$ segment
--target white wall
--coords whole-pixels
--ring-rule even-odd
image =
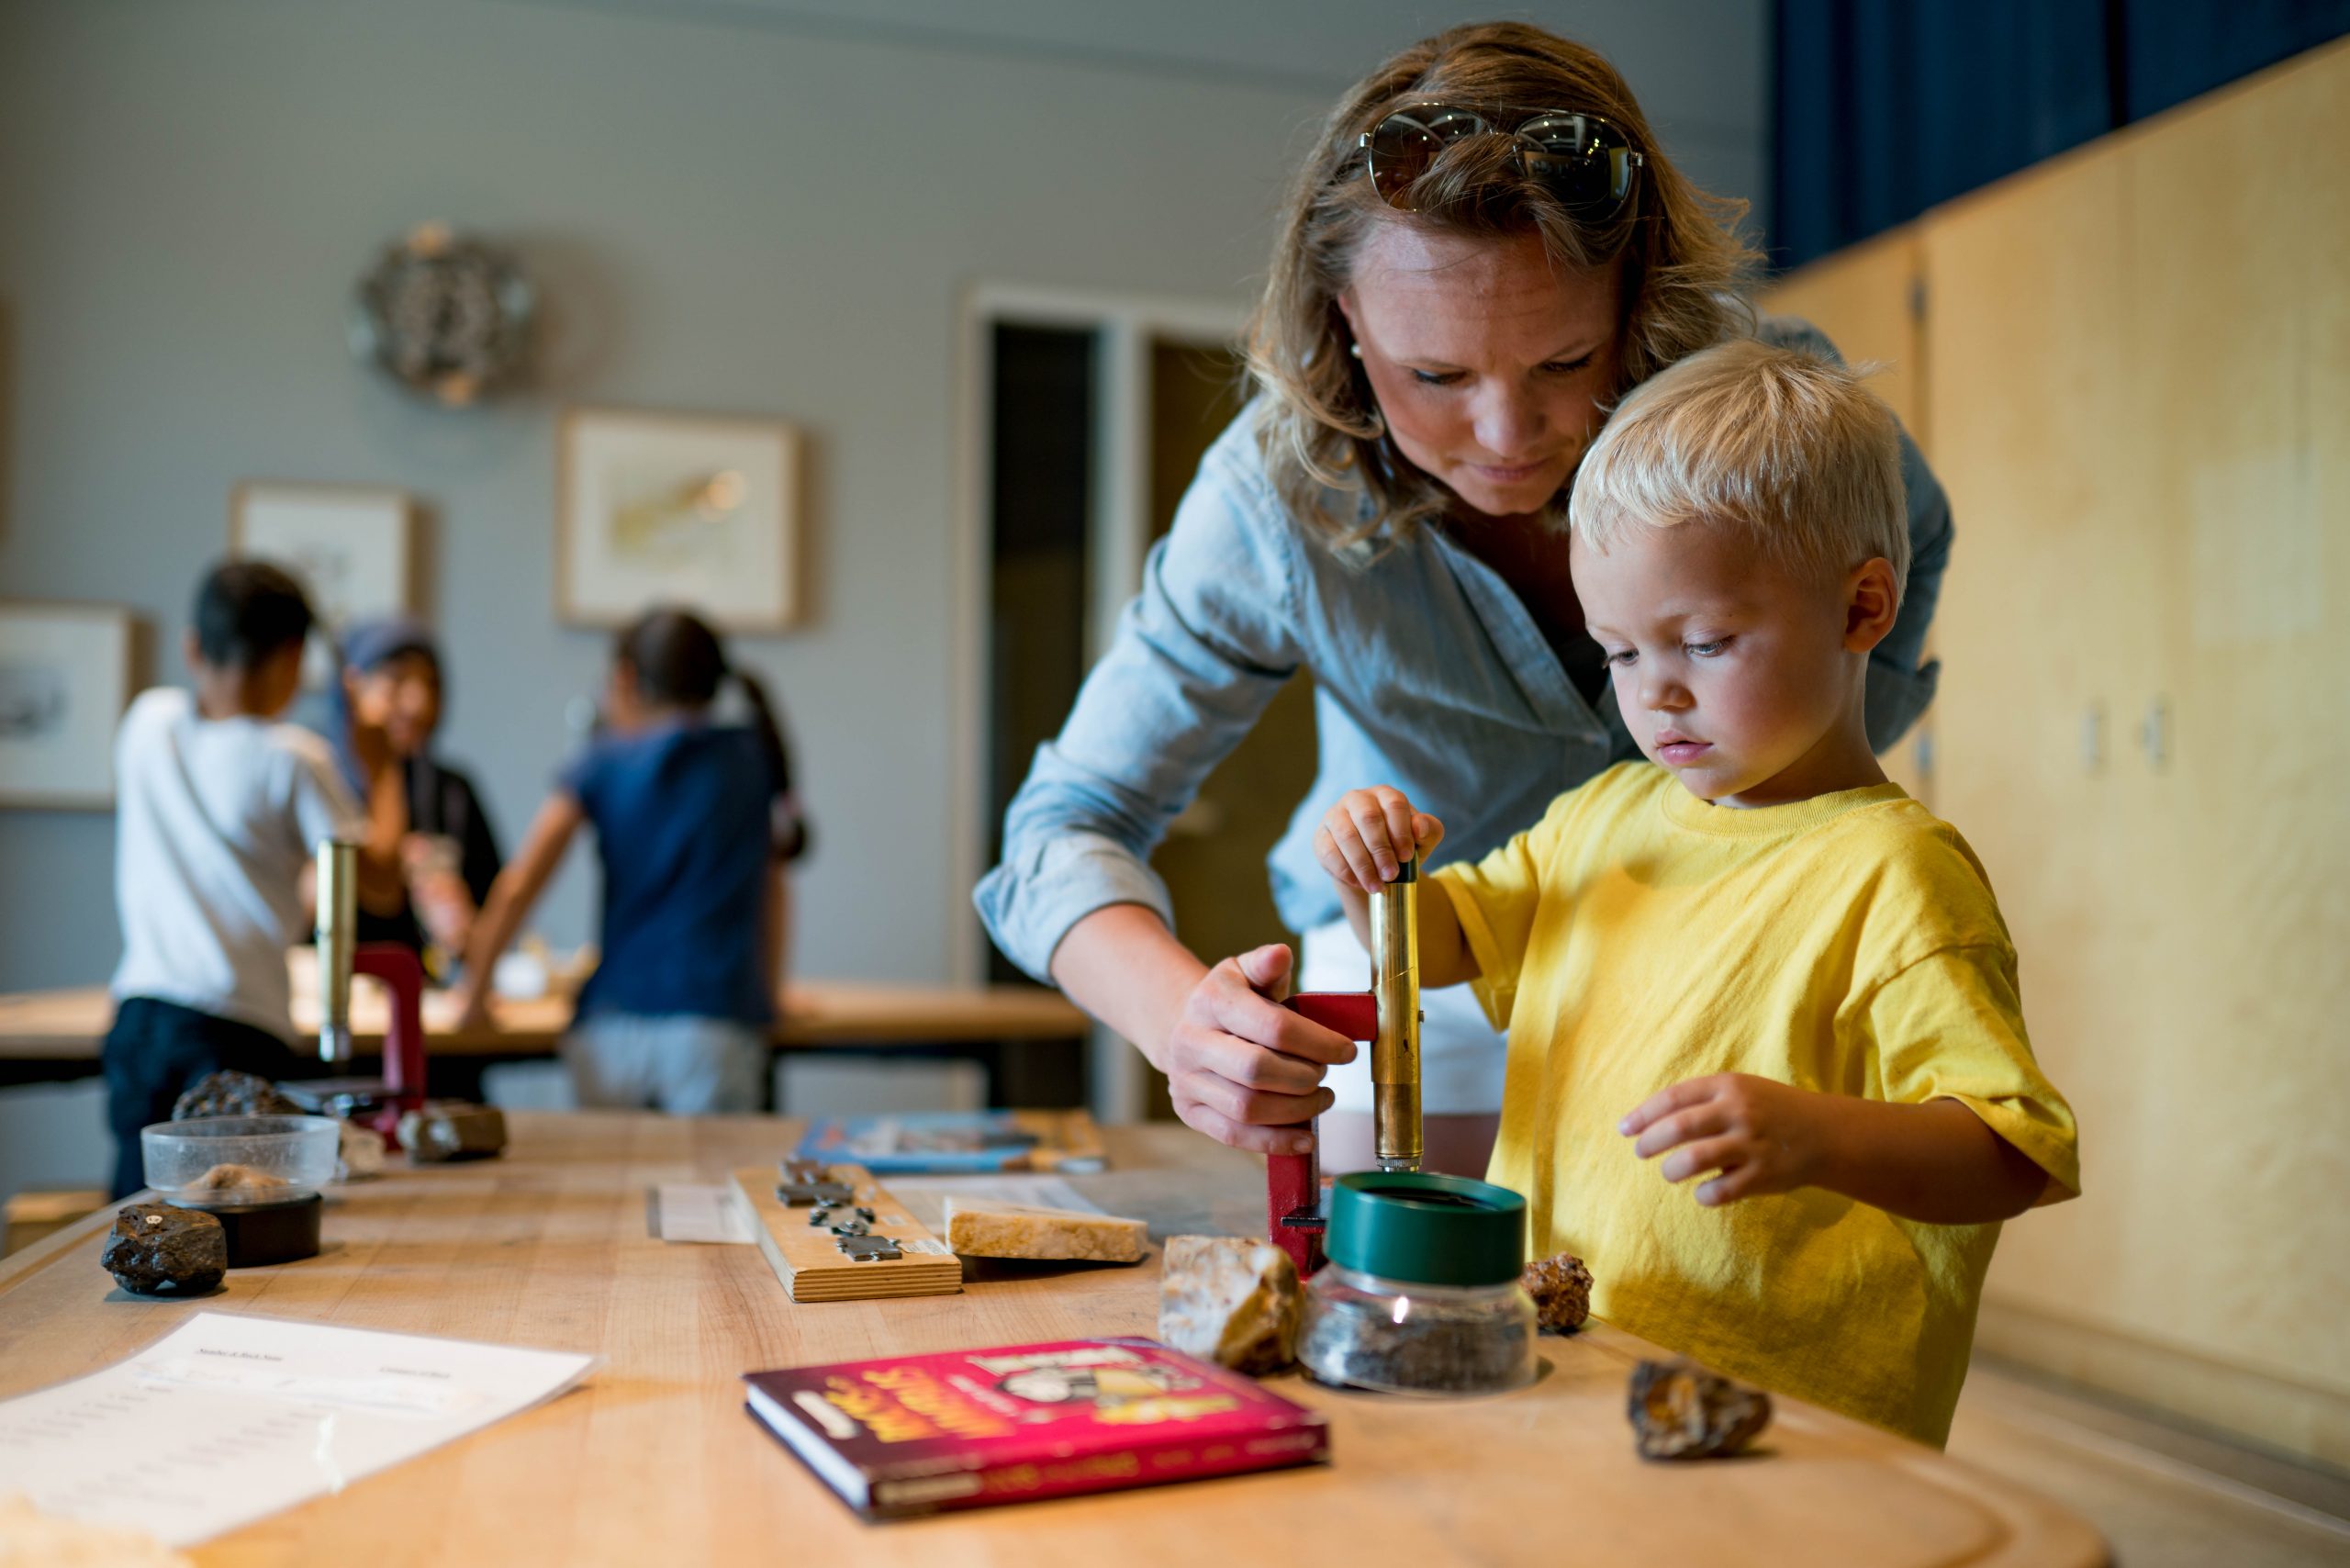
[[[942,979],[972,927],[948,858],[953,352],[957,292],[979,279],[1241,300],[1264,258],[1273,199],[1304,131],[1342,85],[1392,47],[1471,13],[1396,0],[1318,5],[795,0],[14,0],[0,10],[0,596],[128,602],[148,620],[170,679],[192,584],[225,544],[227,495],[244,477],[402,486],[428,507],[425,608],[445,633],[454,685],[444,749],[474,768],[509,844],[518,836],[565,743],[563,704],[599,681],[603,638],[555,627],[550,606],[554,412],[564,400],[788,416],[813,436],[813,621],[802,634],[741,646],[788,707],[822,841],[805,877],[799,965],[829,976]],[[420,406],[350,359],[341,336],[349,285],[383,241],[435,216],[510,244],[542,281],[548,327],[542,385],[508,403],[461,414]],[[1760,194],[1766,63],[1762,0],[1617,1],[1535,10],[1612,53],[1693,173],[1729,194]],[[102,980],[116,958],[106,815],[0,812],[0,991]],[[587,934],[593,877],[576,856],[541,917],[558,941]]]

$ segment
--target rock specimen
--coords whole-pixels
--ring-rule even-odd
[[[1147,1251],[1147,1222],[1090,1212],[1033,1206],[953,1193],[944,1203],[947,1245],[957,1255],[1006,1259],[1100,1261],[1127,1263],[1139,1261]]]
[[[250,1193],[260,1190],[285,1188],[292,1185],[285,1178],[243,1164],[221,1163],[212,1166],[180,1190],[185,1193],[192,1194],[237,1191]]]
[[[420,1110],[404,1113],[398,1122],[398,1139],[415,1162],[435,1162],[490,1157],[502,1153],[508,1138],[500,1109],[460,1101],[428,1101]]]
[[[222,1070],[209,1074],[181,1095],[173,1106],[170,1120],[178,1121],[214,1116],[282,1114],[302,1114],[301,1107],[279,1091],[276,1085],[263,1077],[237,1070]]]
[[[1628,1408],[1640,1455],[1650,1459],[1687,1460],[1726,1456],[1739,1452],[1767,1427],[1773,1412],[1769,1396],[1678,1357],[1671,1361],[1642,1361],[1633,1370]]]
[[[1521,1282],[1536,1305],[1539,1328],[1544,1333],[1569,1334],[1581,1327],[1589,1316],[1589,1296],[1594,1278],[1581,1259],[1562,1253],[1530,1263],[1524,1270]]]
[[[341,1182],[380,1176],[385,1164],[386,1145],[382,1135],[369,1128],[346,1122],[341,1124],[336,1180]]]
[[[1293,1359],[1304,1298],[1295,1269],[1286,1254],[1267,1240],[1238,1238],[1184,1236],[1171,1238],[1165,1243],[1158,1337],[1170,1347],[1254,1376],[1285,1368]]]
[[[227,1241],[221,1223],[210,1214],[156,1204],[134,1204],[122,1206],[101,1254],[101,1263],[123,1289],[140,1294],[193,1294],[209,1291],[219,1283],[228,1267]]]

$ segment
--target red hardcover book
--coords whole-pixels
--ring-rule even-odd
[[[1320,1414],[1263,1390],[1249,1379],[1146,1338],[1054,1342],[747,1373],[746,1407],[845,1501],[868,1518],[883,1519],[1325,1462],[1328,1456],[1327,1425]]]

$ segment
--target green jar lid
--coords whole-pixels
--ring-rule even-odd
[[[1520,1193],[1483,1182],[1437,1174],[1360,1171],[1339,1176],[1334,1184],[1326,1242],[1326,1257],[1340,1267],[1398,1281],[1449,1286],[1488,1286],[1518,1279],[1525,1261],[1526,1204]]]

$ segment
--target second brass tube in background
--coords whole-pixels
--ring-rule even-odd
[[[352,843],[320,839],[316,848],[314,934],[319,974],[319,1060],[331,1063],[348,1062],[352,1053],[349,1016],[356,935],[357,846]]]
[[[1377,1030],[1371,1049],[1374,1152],[1382,1170],[1417,1170],[1423,1159],[1416,900],[1418,889],[1416,860],[1403,863],[1396,878],[1369,901],[1372,987],[1377,1007]]]

